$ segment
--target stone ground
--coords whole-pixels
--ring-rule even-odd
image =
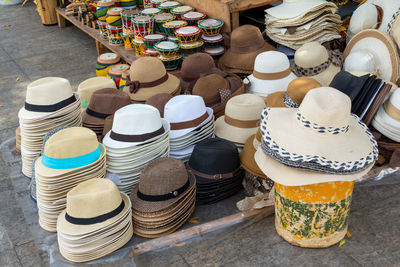
[[[71,26],[60,30],[57,26],[46,27],[42,25],[31,0],[27,6],[0,7],[0,112],[0,266],[69,266],[73,264],[63,259],[59,254],[55,234],[50,234],[44,231],[38,226],[36,205],[29,199],[28,180],[21,175],[19,155],[15,151],[15,129],[18,124],[17,112],[24,102],[25,90],[28,83],[44,76],[56,76],[68,78],[75,89],[82,80],[95,75],[95,66],[96,54],[94,42],[78,29]],[[256,218],[246,223],[194,239],[178,246],[157,251],[138,256],[132,256],[129,245],[104,259],[89,263],[93,265],[107,266],[113,264],[120,266],[261,266],[271,265],[292,266],[400,266],[400,174],[396,173],[378,181],[370,181],[356,185],[353,200],[349,229],[352,235],[342,247],[336,246],[325,249],[304,249],[292,246],[280,238],[275,232],[273,216],[265,218]],[[234,197],[226,202],[212,207],[212,212],[208,211],[209,207],[200,208],[196,211],[200,218],[206,214],[209,219],[234,212],[234,202],[239,197]],[[227,209],[225,203],[231,204]]]

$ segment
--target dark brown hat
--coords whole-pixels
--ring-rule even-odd
[[[111,115],[107,117],[106,118],[104,122],[104,125],[102,135],[105,136],[112,128],[113,121],[114,117],[114,115]]]
[[[158,109],[162,118],[164,117],[164,108],[166,103],[173,97],[171,94],[165,93],[159,93],[161,94],[157,94],[149,98],[145,103],[146,104],[150,105]]]

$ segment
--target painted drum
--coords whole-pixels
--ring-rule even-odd
[[[130,66],[127,64],[119,64],[114,66],[113,66],[109,69],[107,77],[112,79],[115,83],[117,87],[118,88],[119,88],[121,77],[122,79],[122,73],[130,69]]]
[[[168,13],[162,13],[154,16],[155,23],[156,29],[158,32],[162,33],[166,33],[165,29],[163,28],[163,24],[167,22],[175,20],[176,17],[172,14]]]
[[[159,8],[164,12],[168,13],[174,8],[181,5],[180,4],[180,3],[176,1],[167,1],[162,3],[157,7]]]
[[[175,30],[183,27],[187,26],[187,22],[182,20],[175,20],[173,21],[167,22],[163,24],[163,29],[164,27],[165,33],[169,36],[175,36]]]
[[[203,52],[208,54],[214,58],[214,59],[218,59],[219,57],[225,53],[225,48],[222,46],[218,46],[220,47],[208,48],[210,47],[205,47],[203,48]]]
[[[173,14],[177,17],[177,19],[181,20],[182,18],[181,16],[184,14],[194,10],[194,8],[190,6],[186,5],[182,6],[179,6],[174,8],[169,12]]]
[[[198,23],[198,27],[202,30],[203,34],[211,36],[221,33],[224,22],[220,19],[210,18],[208,19],[204,19],[199,21]]]
[[[184,26],[186,27],[182,27],[175,30],[175,35],[178,39],[180,43],[190,43],[198,40],[201,33],[201,29],[195,26]]]
[[[121,62],[120,56],[114,53],[104,53],[100,55],[99,55],[97,59],[96,66],[96,75],[98,76],[102,76],[106,77],[108,73],[109,68],[117,64],[120,64]]]
[[[117,26],[121,26],[122,24],[121,16],[121,12],[124,11],[124,8],[120,7],[113,7],[115,8],[110,8],[107,12],[106,17],[106,21],[108,25]]]
[[[125,35],[132,35],[134,34],[133,19],[141,14],[140,13],[140,12],[136,10],[125,10],[121,12],[121,18],[122,22],[123,32]]]
[[[163,41],[159,42],[154,45],[154,49],[158,51],[160,55],[172,55],[176,54],[179,50],[179,45],[173,42],[169,41]]]
[[[165,34],[161,33],[157,33],[153,34],[150,34],[144,37],[143,38],[144,44],[145,44],[147,48],[153,48],[156,43],[162,41],[166,40],[167,38]]]
[[[149,48],[144,51],[143,52],[143,56],[150,56],[155,57],[159,56],[159,55],[158,51],[153,48]]]
[[[206,14],[202,12],[195,11],[191,11],[187,13],[186,13],[181,16],[181,19],[187,21],[189,26],[197,26],[198,22],[199,21],[206,18]]]
[[[119,86],[119,90],[123,91],[124,88],[126,84],[128,74],[129,76],[130,74],[129,70],[124,70],[126,71],[123,71],[120,81]]]
[[[182,52],[184,57],[186,57],[192,54],[201,52],[204,42],[200,40],[189,43],[181,43],[180,46],[181,52]]]
[[[161,9],[157,8],[156,8],[150,7],[152,8],[146,8],[143,10],[141,12],[142,15],[153,16],[154,16],[161,13],[162,12]]]
[[[138,36],[143,37],[149,34],[151,34],[153,33],[154,25],[154,17],[150,16],[145,16],[141,15],[143,16],[138,16],[134,18],[132,22],[133,24],[134,30],[134,34]]]
[[[177,54],[173,55],[159,55],[158,57],[163,63],[167,71],[168,70],[173,70],[177,69],[180,65],[182,61],[182,55],[180,54]]]
[[[155,7],[156,8],[161,4],[167,1],[168,0],[151,0],[152,7]]]
[[[114,7],[115,5],[114,1],[112,0],[101,0],[97,3],[96,12],[96,16],[98,20],[106,22],[106,15],[109,9]]]
[[[203,41],[205,46],[208,47],[212,48],[225,45],[224,44],[224,37],[220,34],[216,34],[218,35],[211,36],[205,35],[201,35],[200,39]]]

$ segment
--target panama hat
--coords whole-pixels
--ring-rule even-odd
[[[258,129],[261,113],[265,105],[264,101],[258,96],[251,94],[243,94],[231,98],[227,103],[225,109],[225,115],[216,120],[216,124],[215,135],[219,137],[239,144],[244,145],[248,137],[256,133],[257,129]]]
[[[282,0],[282,4],[266,9],[265,11],[268,15],[272,16],[281,20],[289,19],[299,17],[309,12],[314,10],[321,9],[325,6],[330,4],[332,4],[328,2],[323,0]]]
[[[280,107],[297,108],[301,103],[308,91],[312,90],[312,89],[321,87],[321,84],[313,78],[306,77],[302,77],[292,80],[289,84],[286,92],[278,92],[267,95],[266,102],[267,107]]]
[[[250,85],[247,90],[249,94],[250,93],[265,97],[271,93],[274,93],[278,91],[286,91],[288,84],[297,77],[291,72],[289,59],[287,57],[284,53],[275,51],[269,51],[258,54],[255,60],[253,73],[246,78],[250,81]]]
[[[145,102],[149,98],[154,95],[160,93],[176,94],[180,90],[179,79],[174,75],[167,73],[163,63],[158,58],[150,57],[142,57],[133,62],[130,69],[130,74],[127,78],[126,84],[123,91],[128,93],[133,101]]]
[[[276,50],[273,46],[266,42],[265,41],[260,31],[256,26],[250,25],[243,25],[233,30],[231,36],[230,43],[230,47],[225,53],[218,61],[218,67],[222,70],[228,72],[247,74],[251,74],[253,72],[254,64],[256,57],[259,53],[267,51]]]
[[[353,37],[348,44],[343,54],[345,61],[344,70],[351,72],[371,72],[381,78],[395,83],[399,77],[399,56],[396,45],[390,35],[378,30],[371,29],[367,30],[363,30]],[[350,56],[357,51],[357,56]]]
[[[322,86],[328,86],[331,82],[334,77],[341,69],[341,55],[333,51],[329,51],[323,46],[317,42],[312,42],[305,44],[296,51],[295,56],[293,71],[299,78],[304,76],[313,78],[319,82]]]
[[[104,77],[93,77],[88,79],[87,79],[79,84],[77,91],[78,94],[80,95],[81,99],[82,108],[86,108],[88,104],[92,94],[96,91],[100,89],[108,88],[112,88],[117,89],[115,82],[112,79]]]

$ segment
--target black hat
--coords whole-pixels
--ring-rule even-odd
[[[369,74],[364,75],[360,77],[351,74],[351,73],[344,71],[340,71],[340,72],[336,74],[329,86],[334,88],[344,93],[349,96],[352,102],[356,99],[357,95],[361,92],[364,86],[364,85],[370,76]]]

